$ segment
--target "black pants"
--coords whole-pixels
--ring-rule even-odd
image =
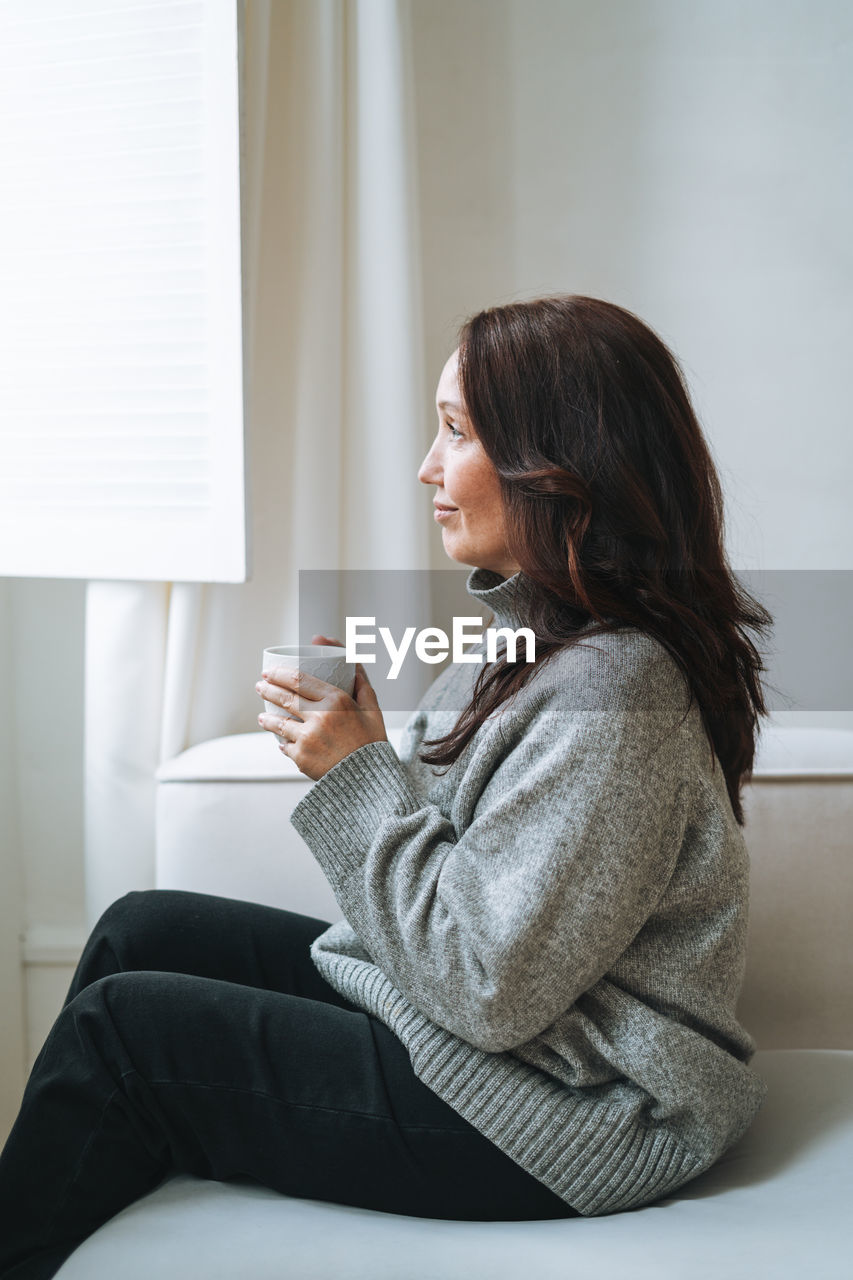
[[[415,1077],[405,1048],[383,1023],[347,1002],[316,972],[308,944],[328,926],[324,921],[277,909],[201,894],[157,890],[130,894],[109,907],[87,942],[66,1001],[31,1074],[17,1120],[0,1159],[0,1278],[10,1280],[47,1280],[80,1242],[114,1214],[177,1171],[215,1180],[247,1178],[287,1194],[421,1217],[485,1220],[516,1220],[573,1216],[574,1210],[497,1148]]]

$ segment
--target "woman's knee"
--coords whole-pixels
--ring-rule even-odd
[[[88,982],[109,973],[129,969],[158,967],[158,957],[163,947],[163,941],[178,927],[177,912],[170,892],[161,890],[131,891],[116,900],[104,911],[91,932],[82,961],[85,971],[84,977]]]
[[[93,935],[99,935],[121,942],[139,940],[152,930],[160,934],[164,925],[175,913],[174,895],[169,890],[153,890],[131,891],[116,900],[105,909],[92,931]]]
[[[103,913],[91,932],[79,961],[65,1000],[67,1006],[82,990],[108,975],[125,971],[169,968],[163,957],[164,950],[168,950],[168,939],[181,931],[171,899],[173,895],[168,891],[133,891],[113,902]]]
[[[111,1076],[117,1080],[129,1071],[146,1072],[151,1064],[149,1057],[156,1063],[161,1041],[167,1041],[179,1029],[192,995],[186,991],[186,979],[180,976],[154,971],[114,972],[96,979],[80,991],[63,1010],[52,1031],[61,1044],[69,1040],[75,1047],[73,1055],[64,1054],[65,1060],[76,1055],[81,1058],[81,1069],[86,1073],[82,1060],[97,1060],[106,1065]]]

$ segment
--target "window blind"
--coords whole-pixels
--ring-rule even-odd
[[[239,582],[247,575],[240,218],[238,5],[230,0],[29,0],[3,0],[0,9],[0,575]]]

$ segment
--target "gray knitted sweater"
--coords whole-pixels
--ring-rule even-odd
[[[417,1077],[501,1149],[584,1216],[633,1208],[665,1196],[713,1164],[747,1129],[767,1090],[748,1064],[755,1045],[736,1019],[736,1003],[743,978],[749,863],[718,761],[714,763],[695,704],[685,718],[686,686],[675,663],[658,641],[633,630],[589,639],[549,660],[479,730],[450,770],[433,769],[415,758],[421,741],[452,729],[481,667],[451,663],[435,681],[406,725],[399,758],[389,742],[369,743],[347,755],[312,786],[290,816],[325,872],[346,917],[315,939],[310,953],[318,970],[339,993],[386,1024],[406,1046]],[[492,610],[496,626],[526,626],[529,579],[474,568],[467,579],[467,592]]]

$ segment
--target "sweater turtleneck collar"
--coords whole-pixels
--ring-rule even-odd
[[[507,579],[497,572],[489,569],[475,567],[469,575],[465,585],[468,594],[492,612],[497,626],[508,626],[514,629],[530,625],[530,604],[535,588],[530,579],[520,570]]]

